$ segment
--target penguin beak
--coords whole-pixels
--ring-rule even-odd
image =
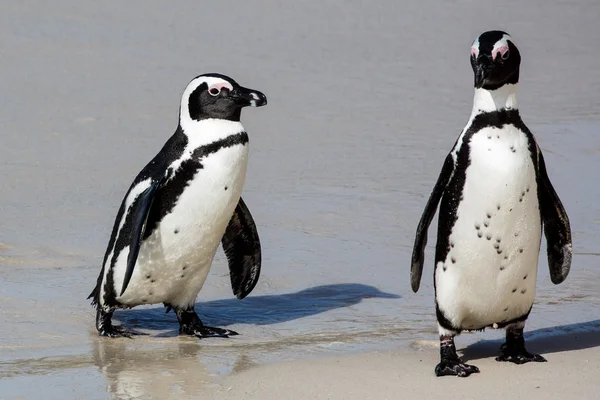
[[[477,60],[475,65],[474,84],[475,88],[481,88],[485,83],[487,78],[488,78],[493,67],[493,61],[485,56],[480,56]]]
[[[475,77],[474,84],[475,88],[479,88],[478,89],[482,87],[485,81],[486,75],[485,70],[480,66],[482,65],[478,65],[475,70]]]
[[[245,88],[240,86],[236,88],[230,92],[230,97],[235,100],[239,107],[247,107],[245,106],[259,107],[263,106],[267,104],[267,99],[265,95],[261,92],[256,90]]]

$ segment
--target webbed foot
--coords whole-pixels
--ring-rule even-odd
[[[236,332],[231,330],[213,327],[209,327],[203,325],[199,327],[195,327],[193,335],[199,338],[217,337],[226,338],[230,336],[234,336],[239,334]]]
[[[112,325],[112,316],[114,311],[105,311],[99,308],[98,307],[96,318],[96,326],[99,336],[110,337],[114,338],[118,337],[122,337],[131,338],[138,335],[147,335],[146,333],[140,332],[130,328],[120,325],[116,326]]]
[[[231,330],[213,327],[205,326],[197,315],[192,307],[182,309],[174,307],[180,326],[179,333],[182,335],[186,335],[195,336],[199,338],[206,338],[213,337],[228,338],[232,336],[238,335],[238,333]]]
[[[118,337],[132,338],[133,336],[144,335],[149,335],[145,333],[129,328],[125,327],[121,325],[114,326],[110,325],[108,326],[104,326],[102,329],[98,330],[99,335],[102,336],[115,338]]]
[[[541,355],[531,353],[526,350],[523,334],[524,323],[522,323],[515,326],[508,327],[506,333],[506,341],[500,348],[501,355],[495,358],[497,362],[511,362],[517,364],[524,364],[530,362],[547,362],[547,360]]]
[[[441,359],[439,364],[435,368],[435,375],[439,377],[451,375],[449,376],[467,377],[473,373],[479,373],[480,371],[478,367],[466,364],[461,361],[456,352],[454,341],[454,335],[450,334],[451,335],[440,335],[440,353]]]
[[[443,360],[436,366],[435,371],[436,376],[445,376],[449,375],[461,377],[467,377],[473,373],[478,373],[480,372],[479,368],[473,365],[464,364],[459,358],[451,360]]]

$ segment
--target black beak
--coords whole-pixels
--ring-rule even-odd
[[[486,77],[487,74],[485,69],[479,64],[478,64],[475,69],[474,80],[474,84],[475,88],[479,88],[483,87]]]
[[[267,104],[267,99],[265,95],[261,92],[256,90],[246,88],[239,86],[230,92],[230,97],[233,98],[240,107],[250,106],[255,107],[259,107],[263,106]]]
[[[494,66],[494,62],[489,58],[485,56],[479,56],[476,61],[474,71],[474,84],[475,88],[479,88],[483,87],[489,77],[492,70]]]

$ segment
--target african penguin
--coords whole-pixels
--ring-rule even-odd
[[[258,280],[261,266],[261,249],[255,223],[241,196],[248,161],[248,135],[240,122],[241,108],[248,106],[260,107],[268,103],[265,95],[258,91],[244,88],[227,76],[211,73],[196,77],[187,86],[182,95],[178,128],[155,157],[138,174],[126,194],[117,215],[96,287],[89,297],[97,308],[96,325],[99,335],[113,337],[141,334],[123,326],[113,326],[111,321],[114,310],[118,308],[129,308],[145,304],[164,303],[167,310],[174,309],[180,325],[180,334],[202,337],[236,335],[233,331],[205,326],[194,310],[195,300],[205,281],[220,241],[228,260],[233,291],[240,300],[252,291]]]
[[[480,35],[473,43],[470,51],[475,87],[473,110],[468,122],[445,161],[417,228],[411,267],[411,285],[414,292],[419,289],[428,229],[440,202],[434,278],[436,312],[439,330],[441,360],[434,370],[437,376],[450,375],[467,376],[480,370],[475,366],[464,364],[457,355],[453,338],[464,330],[482,330],[487,327],[506,328],[506,341],[497,360],[521,364],[531,361],[541,362],[546,361],[542,356],[529,353],[525,348],[523,330],[534,301],[538,259],[543,225],[548,247],[548,261],[552,283],[558,284],[565,280],[570,270],[572,249],[571,235],[568,217],[548,177],[542,153],[530,131],[521,119],[517,104],[517,87],[521,57],[510,36],[502,31],[489,31]]]

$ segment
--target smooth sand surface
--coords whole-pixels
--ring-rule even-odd
[[[289,400],[312,399],[318,400],[349,399],[465,399],[545,399],[598,399],[600,395],[600,350],[597,346],[599,340],[597,331],[582,335],[538,340],[531,344],[530,349],[535,351],[546,350],[547,363],[531,363],[523,365],[496,362],[494,358],[500,342],[487,342],[481,345],[477,344],[466,349],[463,360],[478,366],[481,372],[467,378],[447,377],[436,378],[432,370],[439,360],[437,349],[432,346],[423,348],[371,353],[310,360],[300,360],[262,366],[225,379],[220,385],[203,394],[203,398],[228,399],[285,399]],[[560,348],[571,348],[575,350],[551,352]]]

